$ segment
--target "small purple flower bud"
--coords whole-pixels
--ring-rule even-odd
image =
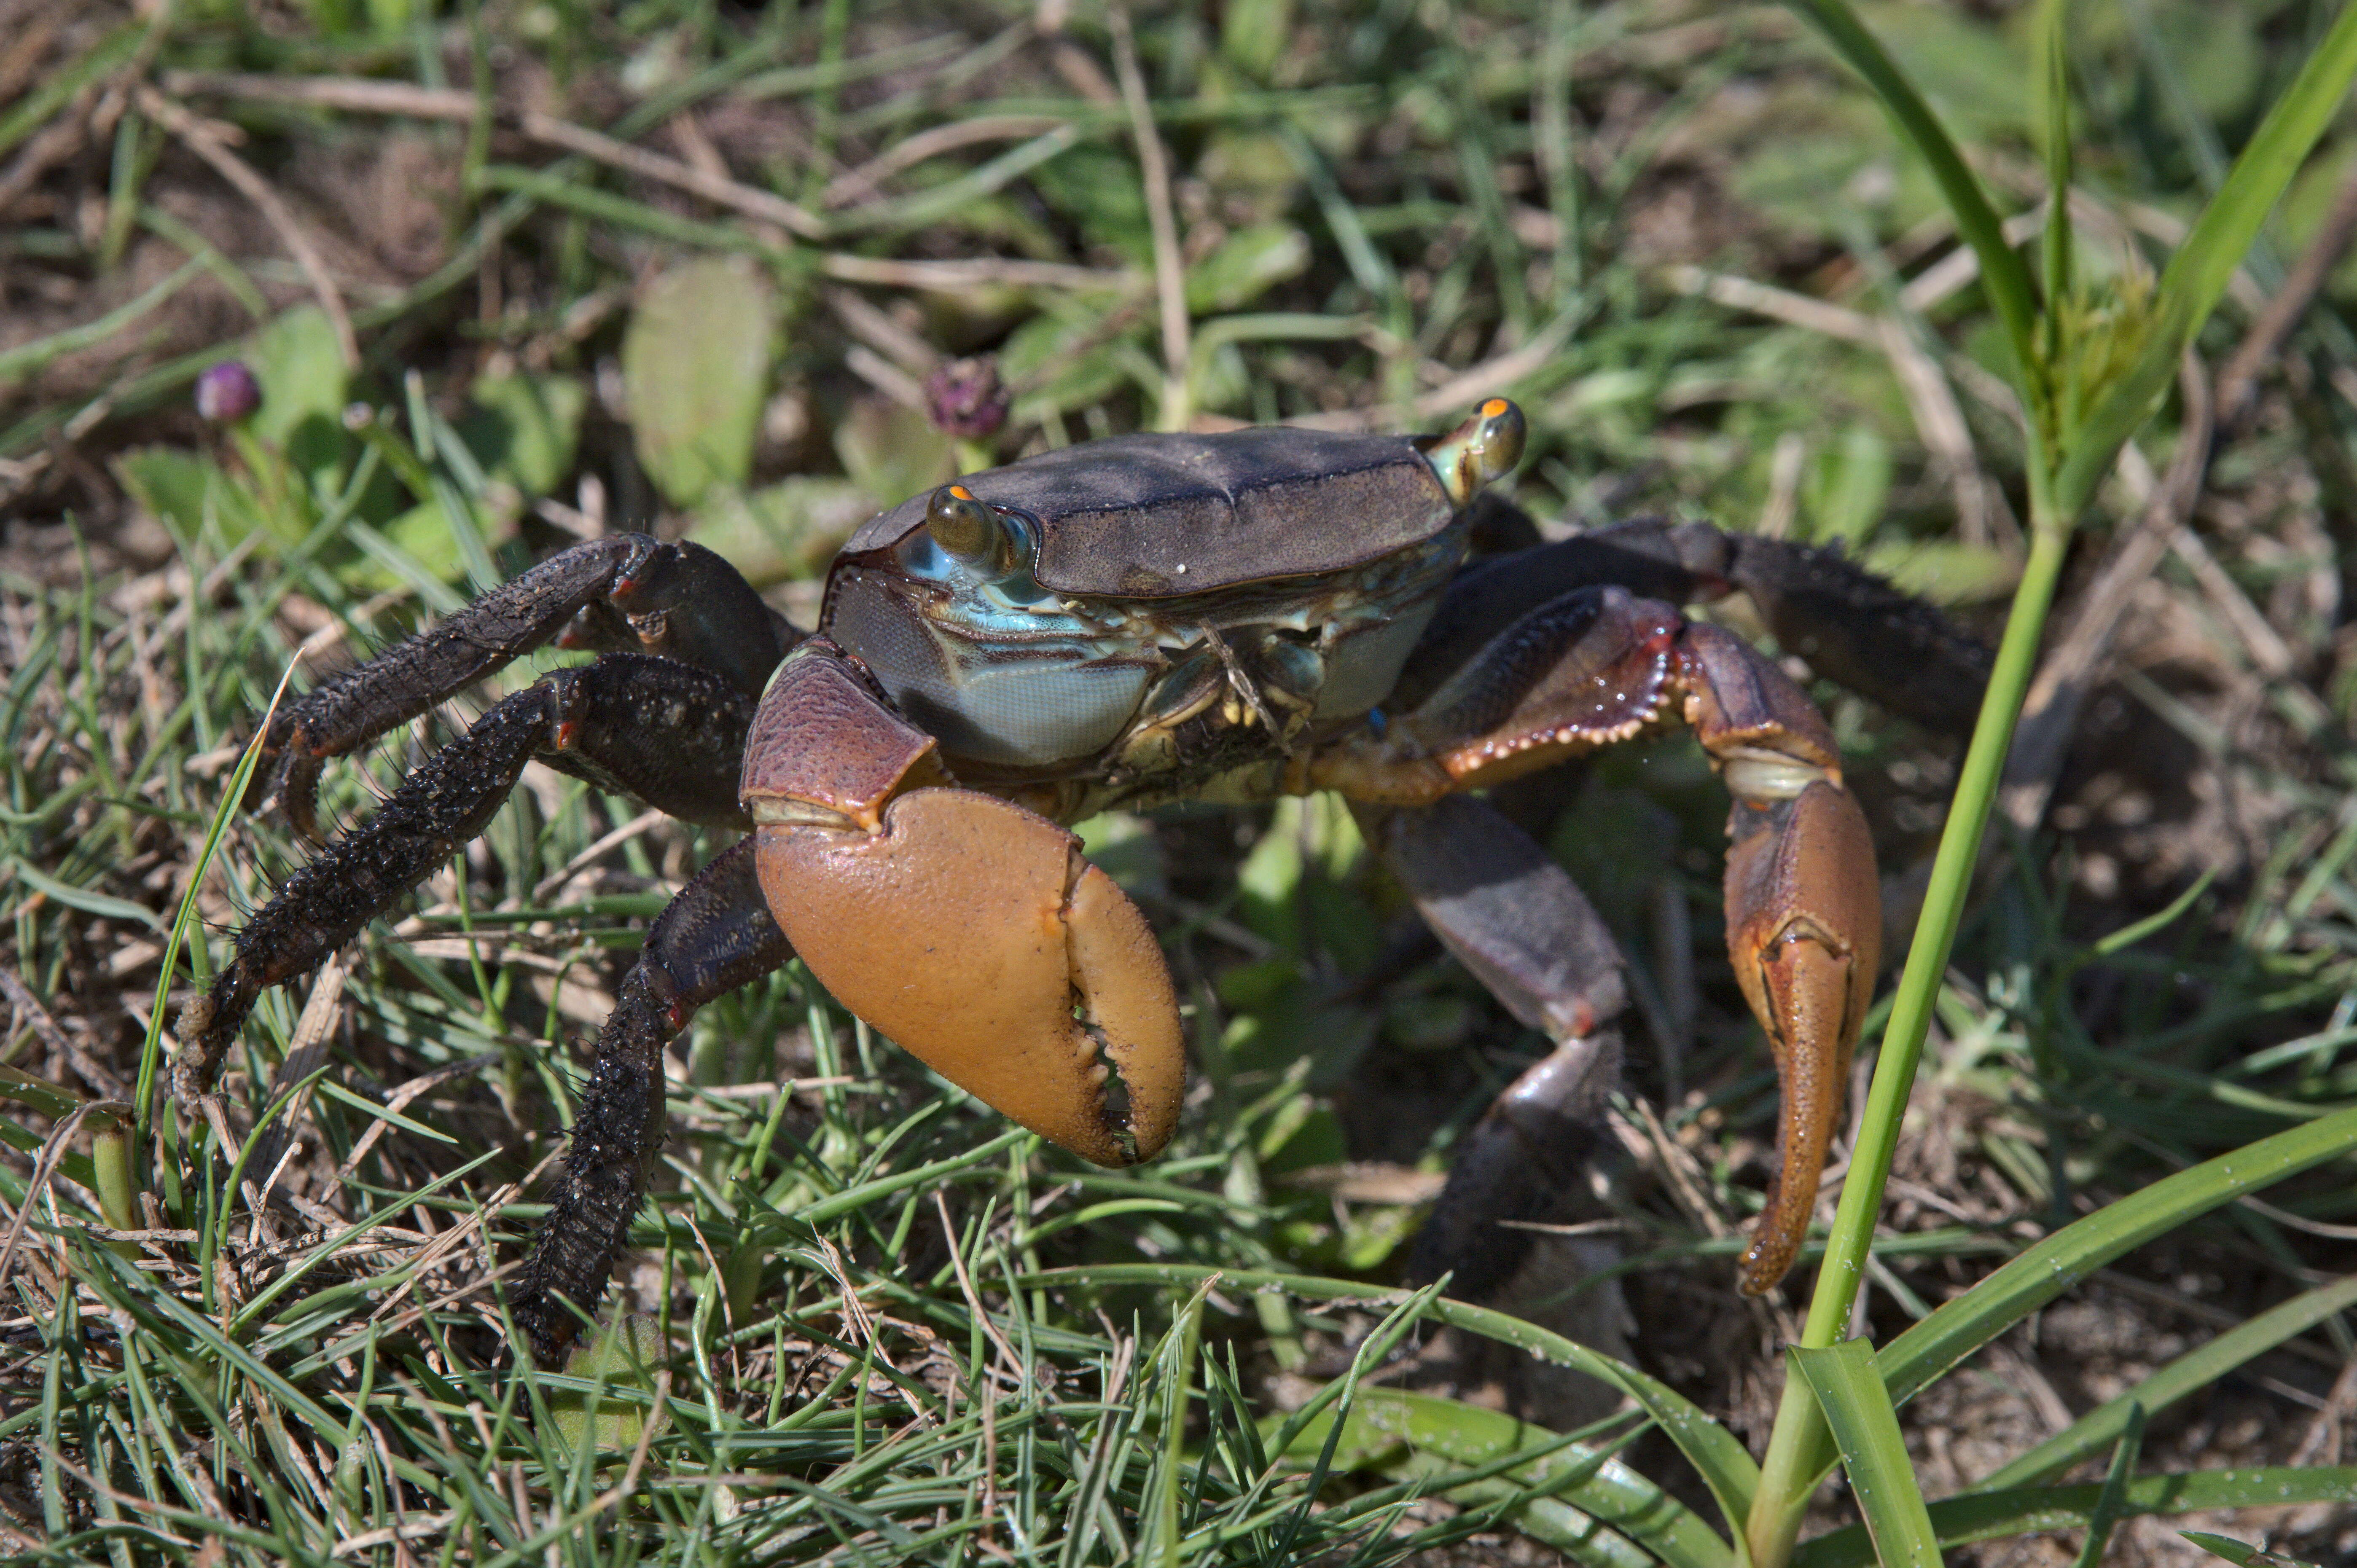
[[[195,386],[195,404],[199,416],[212,423],[231,424],[252,413],[261,402],[261,390],[252,371],[244,363],[233,360],[213,364],[199,374]]]
[[[927,413],[938,429],[957,438],[981,440],[996,433],[1005,423],[1012,399],[999,378],[996,358],[988,355],[946,362],[934,371],[928,379],[924,390]]]

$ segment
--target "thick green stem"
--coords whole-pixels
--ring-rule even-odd
[[[1940,843],[1912,945],[1896,993],[1865,1113],[1801,1341],[1803,1348],[1828,1348],[1844,1337],[1859,1286],[1906,1103],[1955,937],[2011,739],[2034,671],[2040,638],[2068,544],[2069,528],[2033,495],[2031,547]],[[1752,1568],[1781,1568],[1791,1556],[1809,1493],[1835,1456],[1819,1407],[1803,1384],[1789,1381],[1772,1432],[1747,1530]]]

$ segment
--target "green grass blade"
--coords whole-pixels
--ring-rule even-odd
[[[2073,174],[2066,29],[2070,0],[2042,0],[2033,27],[2036,38],[2039,132],[2051,204],[2041,241],[2044,302],[2050,328],[2055,319],[2052,315],[2073,290],[2072,230],[2068,201]]]
[[[2121,1517],[2182,1513],[2206,1509],[2344,1502],[2357,1492],[2357,1466],[2266,1467],[2146,1476],[2123,1488]],[[2067,1487],[2031,1488],[1943,1499],[1929,1506],[1932,1522],[1943,1548],[2037,1532],[2084,1528],[2091,1520],[2105,1488],[2099,1483]],[[1792,1559],[1794,1568],[1866,1568],[1876,1561],[1870,1539],[1863,1526],[1853,1526],[1820,1536],[1803,1546]]]
[[[2132,1477],[2143,1438],[2145,1412],[2141,1405],[2133,1405],[2106,1475],[2100,1498],[2091,1518],[2074,1568],[2098,1568],[2124,1507],[2126,1487]]]
[[[2170,1363],[1991,1475],[1970,1489],[1975,1492],[2017,1488],[2050,1479],[2124,1434],[2131,1410],[2139,1405],[2149,1416],[2216,1382],[2229,1372],[2357,1303],[2357,1274],[2295,1297],[2218,1336]]]
[[[2233,1538],[2200,1531],[2179,1531],[2181,1537],[2216,1556],[2244,1568],[2314,1568],[2318,1566],[2278,1553],[2266,1552]]]
[[[1328,1412],[1295,1435],[1286,1453],[1299,1462],[1320,1451],[1338,1418],[1342,1427],[1334,1466],[1343,1469],[1379,1466],[1385,1453],[1402,1448],[1448,1463],[1446,1467],[1416,1468],[1444,1492],[1480,1483],[1447,1481],[1448,1467],[1508,1464],[1504,1478],[1521,1493],[1558,1499],[1639,1544],[1672,1568],[1728,1568],[1733,1552],[1703,1520],[1629,1466],[1580,1444],[1556,1446],[1557,1436],[1512,1416],[1431,1395],[1385,1389],[1362,1388],[1351,1412]],[[1512,1456],[1534,1447],[1544,1452],[1519,1462]]]
[[[2226,179],[2161,274],[2148,337],[2133,366],[2105,394],[2064,453],[2054,488],[2058,509],[2065,518],[2075,517],[2177,370],[2182,353],[2208,318],[2266,218],[2347,97],[2351,81],[2357,76],[2357,5],[2345,7],[2250,140]]]
[[[2121,1254],[2222,1204],[2357,1149],[2357,1108],[2324,1117],[2163,1179],[2046,1238],[1885,1346],[1876,1359],[1895,1403],[1903,1402],[1982,1347]],[[1824,1430],[1794,1425],[1787,1436],[1787,1416],[1780,1411],[1777,1436],[1771,1440],[1763,1498],[1771,1484],[1780,1497],[1805,1498],[1838,1457]],[[1755,1552],[1763,1538],[1754,1530]]]
[[[1938,1542],[1909,1457],[1892,1402],[1875,1369],[1873,1348],[1865,1340],[1852,1339],[1824,1348],[1790,1348],[1787,1354],[1792,1374],[1808,1381],[1840,1450],[1851,1487],[1883,1568],[1914,1568],[1941,1562]]]
[[[1983,187],[1931,108],[1845,0],[1787,0],[1793,9],[1816,27],[1839,56],[1866,81],[1893,121],[1901,138],[1928,166],[1948,203],[1959,231],[1978,258],[1984,286],[2004,327],[2018,369],[2017,383],[2028,383],[2036,362],[2035,335],[2038,312],[2027,267],[2004,238],[2002,222]]]
[[[1509,1315],[1439,1298],[1428,1309],[1433,1319],[1523,1349],[1545,1361],[1581,1371],[1623,1391],[1652,1416],[1702,1477],[1730,1522],[1742,1520],[1749,1511],[1760,1477],[1759,1467],[1734,1435],[1686,1399],[1652,1377],[1587,1347]],[[1312,1300],[1392,1300],[1401,1293],[1378,1285],[1322,1277],[1176,1264],[1110,1264],[1048,1270],[1017,1277],[1021,1289],[1057,1283],[1157,1283],[1189,1288],[1215,1274],[1239,1288],[1282,1290]]]
[[[2357,1148],[2357,1108],[2327,1116],[2179,1172],[2113,1204],[2045,1239],[1884,1347],[1877,1359],[1894,1401],[1902,1402],[1975,1351],[2111,1260],[2222,1205]]]

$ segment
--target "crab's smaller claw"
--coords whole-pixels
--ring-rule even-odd
[[[1174,992],[1158,944],[1142,915],[1062,827],[1003,800],[954,787],[928,735],[904,721],[855,660],[825,638],[813,638],[785,660],[764,697],[748,745],[742,790],[758,825],[758,875],[775,918],[814,976],[847,1008],[961,1087],[1059,1145],[1103,1165],[1125,1165],[1157,1153],[1172,1133],[1183,1090],[1184,1050]]]
[[[1776,1174],[1738,1276],[1745,1294],[1764,1294],[1788,1272],[1805,1236],[1831,1138],[1845,1102],[1850,1057],[1874,989],[1879,940],[1879,893],[1870,834],[1858,805],[1843,785],[1833,738],[1821,715],[1790,680],[1748,646],[1713,626],[1692,625],[1682,642],[1689,718],[1734,798],[1726,881],[1727,943],[1738,981],[1770,1039],[1781,1086]]]

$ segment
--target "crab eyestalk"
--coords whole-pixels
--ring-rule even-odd
[[[961,484],[938,488],[928,503],[924,527],[937,546],[979,574],[994,579],[1006,575],[1018,563],[1021,546],[1013,526]]]
[[[816,978],[846,1007],[958,1085],[1059,1145],[1103,1165],[1123,1165],[1153,1156],[1172,1133],[1183,1090],[1184,1049],[1174,993],[1158,944],[1140,912],[1102,871],[1083,859],[1077,838],[1043,817],[993,797],[949,786],[931,737],[897,715],[852,660],[826,639],[813,639],[786,661],[766,697],[747,747],[744,797],[758,824],[756,859],[763,893],[781,929]]]
[[[1491,398],[1453,432],[1433,440],[1424,454],[1456,509],[1462,510],[1485,486],[1510,474],[1522,457],[1527,431],[1525,419],[1518,406],[1504,398]]]

